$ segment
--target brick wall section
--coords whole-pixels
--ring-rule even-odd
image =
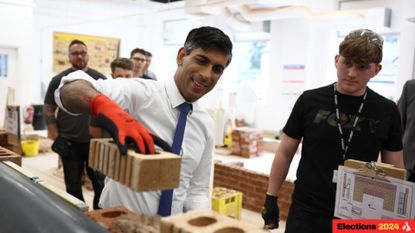
[[[215,162],[214,173],[214,187],[223,187],[239,191],[243,193],[243,199],[242,204],[244,208],[260,213],[262,209],[265,197],[269,176],[265,174],[254,172],[237,165],[225,164],[219,162]],[[291,203],[291,196],[294,186],[292,182],[285,181],[279,194],[279,199],[278,201],[280,209],[280,217],[284,220],[287,218],[288,210]]]

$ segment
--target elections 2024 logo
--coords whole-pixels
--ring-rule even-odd
[[[335,233],[376,233],[380,232],[385,233],[406,233],[415,231],[415,220],[397,219],[387,219],[383,220],[379,219],[361,219],[363,220],[356,219],[352,219],[348,220],[344,219],[334,219],[332,225],[332,232]]]

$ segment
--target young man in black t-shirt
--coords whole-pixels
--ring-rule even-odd
[[[331,232],[331,223],[333,218],[336,186],[332,181],[333,171],[347,159],[354,159],[368,162],[377,160],[380,152],[383,162],[395,165],[396,167],[403,168],[402,142],[402,133],[399,112],[395,103],[376,93],[367,86],[368,81],[377,75],[381,69],[383,38],[373,31],[365,29],[359,29],[349,33],[341,43],[339,47],[339,54],[335,56],[335,66],[337,70],[337,82],[327,86],[304,92],[298,99],[284,128],[281,142],[272,165],[266,197],[262,214],[266,225],[270,228],[277,228],[279,220],[279,211],[277,203],[278,195],[282,184],[285,179],[293,157],[302,140],[301,158],[299,163],[291,205],[286,225],[286,233]]]

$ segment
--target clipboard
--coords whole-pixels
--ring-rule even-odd
[[[393,165],[379,162],[371,161],[373,162],[367,162],[351,159],[349,159],[345,161],[344,166],[347,167],[353,168],[358,170],[357,174],[360,175],[370,177],[381,180],[388,181],[387,177],[391,177],[399,179],[406,180],[407,178],[407,173],[406,169],[398,168],[394,167]]]
[[[415,184],[406,180],[406,170],[401,168],[397,168],[392,165],[373,161],[369,162],[349,159],[345,161],[344,166],[340,165],[338,169],[334,216],[343,219],[411,219],[415,217]]]

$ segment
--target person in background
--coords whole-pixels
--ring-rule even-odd
[[[227,35],[217,28],[207,26],[193,29],[188,33],[184,45],[179,49],[176,59],[177,69],[172,78],[157,82],[153,82],[142,79],[125,79],[95,80],[82,71],[72,73],[63,79],[60,87],[55,96],[61,107],[73,113],[89,113],[98,120],[102,128],[109,132],[123,155],[127,153],[126,142],[132,142],[136,152],[154,154],[154,142],[163,139],[168,145],[172,145],[172,151],[181,156],[180,185],[172,192],[172,202],[163,202],[169,191],[136,192],[119,183],[107,177],[105,186],[100,199],[100,207],[107,208],[121,205],[132,211],[147,215],[156,215],[167,216],[171,213],[179,213],[194,209],[210,208],[210,194],[209,190],[214,142],[213,122],[209,114],[200,105],[198,100],[212,90],[231,61],[232,55],[232,43]],[[179,116],[187,121],[182,145],[174,143],[178,137],[174,137]],[[185,110],[190,111],[186,116]]]
[[[144,74],[145,67],[147,60],[146,56],[146,52],[144,49],[138,48],[136,48],[132,50],[130,54],[130,59],[134,62],[133,77],[136,78],[151,79],[150,77]]]
[[[95,171],[88,167],[88,159],[90,135],[88,129],[88,124],[90,116],[86,114],[82,114],[77,116],[70,115],[58,108],[54,95],[55,91],[58,87],[63,77],[77,70],[81,70],[94,79],[107,79],[104,75],[97,71],[87,66],[89,58],[86,44],[82,41],[78,40],[73,40],[69,45],[68,50],[69,56],[69,60],[72,66],[53,77],[48,87],[45,98],[43,110],[49,136],[54,142],[52,146],[52,150],[59,154],[63,167],[65,186],[68,193],[83,201],[82,184],[82,175],[85,167],[92,184],[94,190],[93,209],[99,209],[98,204],[100,195],[103,188],[103,181],[96,177]],[[54,116],[57,110],[57,117]]]
[[[334,212],[336,185],[332,182],[334,171],[348,159],[352,159],[369,162],[378,160],[379,152],[383,163],[392,164],[399,168],[403,168],[402,139],[402,132],[399,112],[395,103],[378,94],[368,87],[367,83],[380,72],[381,67],[383,40],[381,36],[368,29],[359,29],[350,32],[339,45],[339,54],[335,56],[334,63],[337,70],[337,82],[323,87],[306,91],[300,95],[283,130],[281,142],[275,155],[271,170],[262,216],[265,224],[269,228],[278,228],[279,221],[278,194],[285,179],[295,152],[302,140],[301,156],[296,175],[295,188],[292,195],[292,202],[286,224],[285,233],[331,232]]]
[[[151,78],[151,79],[156,80],[157,80],[155,73],[149,70],[150,64],[151,66],[152,58],[152,53],[148,51],[144,51],[146,52],[146,63],[144,69],[144,74]]]
[[[133,70],[134,64],[130,59],[126,58],[117,58],[113,60],[110,65],[111,69],[111,76],[113,79],[121,77],[122,78],[129,78],[133,77]]]
[[[415,80],[408,80],[404,85],[401,95],[398,102],[398,108],[400,112],[401,116],[403,131],[403,151],[405,168],[408,170],[408,180],[415,183],[415,142],[414,144],[415,136]]]

